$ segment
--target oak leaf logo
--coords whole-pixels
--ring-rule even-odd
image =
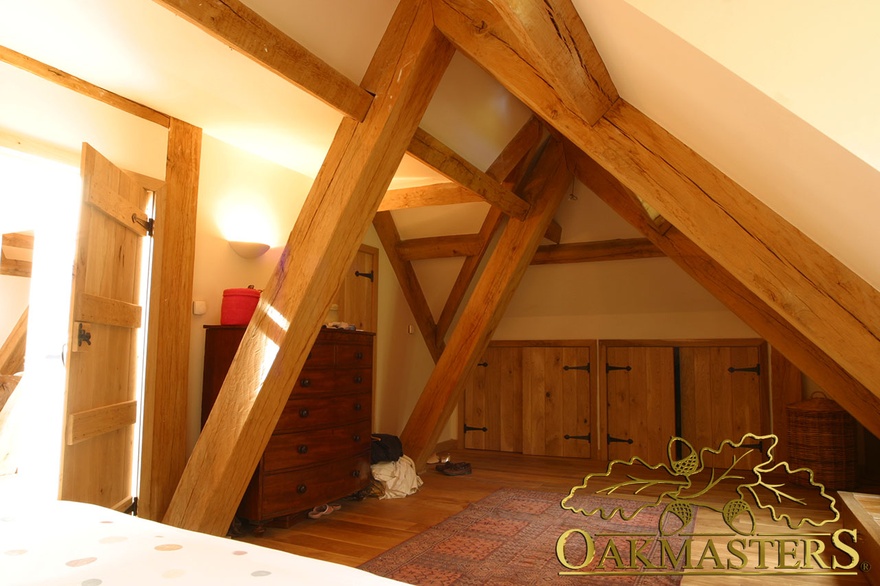
[[[563,509],[589,516],[597,514],[605,521],[617,515],[624,521],[630,520],[649,507],[665,506],[657,522],[660,535],[675,535],[693,520],[697,509],[702,508],[718,512],[729,529],[741,535],[753,535],[755,531],[755,509],[767,509],[775,522],[784,521],[790,529],[798,529],[806,523],[816,527],[839,520],[839,515],[834,498],[826,493],[823,484],[814,481],[813,472],[806,468],[791,469],[787,462],[774,462],[774,452],[779,440],[775,435],[755,435],[748,432],[737,442],[725,440],[716,448],[703,447],[698,451],[683,437],[671,437],[667,445],[668,463],[650,464],[638,457],[610,462],[605,472],[588,474],[581,485],[574,487],[561,503]],[[798,507],[805,507],[816,499],[827,500],[828,516],[817,520],[798,513]],[[765,442],[768,446],[764,461],[750,469],[737,469],[738,464]],[[632,499],[617,499],[609,509],[598,505],[594,496],[627,495]],[[800,491],[787,490],[785,482],[777,482],[781,476],[790,479],[798,475],[803,477]],[[727,468],[714,468],[704,465],[707,454],[716,455],[715,462],[729,461]],[[612,470],[619,472],[620,467],[630,467],[623,481],[611,481]],[[810,493],[810,498],[793,494],[806,491]],[[711,492],[714,498],[707,498]]]

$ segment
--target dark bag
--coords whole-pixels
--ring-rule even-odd
[[[375,464],[379,462],[397,461],[403,454],[402,443],[398,437],[390,434],[372,434],[371,451],[371,463]]]

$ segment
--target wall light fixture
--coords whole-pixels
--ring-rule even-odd
[[[260,256],[269,250],[270,246],[266,243],[237,241],[229,241],[230,246],[240,257],[247,259],[253,259]]]

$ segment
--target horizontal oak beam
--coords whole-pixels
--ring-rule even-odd
[[[34,246],[34,235],[21,232],[17,232],[13,233],[6,233],[2,235],[2,243],[0,246],[4,247],[17,248],[29,250],[33,250]]]
[[[97,86],[70,74],[5,47],[0,46],[0,60],[14,66],[62,86],[149,121],[167,128],[170,124],[170,117],[155,110]]]
[[[457,257],[468,257],[477,255],[482,247],[482,242],[478,234],[472,235],[458,235],[420,238],[401,241],[397,246],[398,254],[401,260],[410,262],[416,260]]]
[[[663,252],[647,239],[617,239],[617,240],[549,245],[539,247],[532,261],[532,265],[611,261],[663,257]]]
[[[395,189],[387,191],[378,211],[390,211],[390,210],[454,204],[480,202],[485,201],[471,190],[456,183],[441,183],[416,187]]]

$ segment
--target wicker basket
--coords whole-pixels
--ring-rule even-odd
[[[792,469],[805,467],[814,471],[814,481],[821,483],[829,490],[845,490],[853,488],[856,483],[856,423],[853,417],[832,400],[815,396],[811,399],[786,406],[788,420],[790,444],[790,454],[789,463]],[[796,475],[793,480],[799,484],[807,485],[809,481],[801,475]]]

